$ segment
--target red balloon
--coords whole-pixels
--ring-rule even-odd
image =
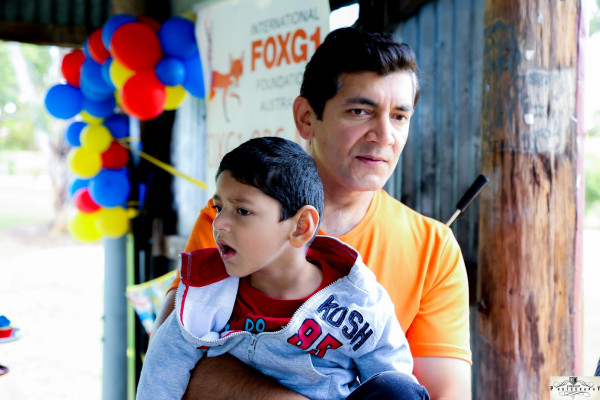
[[[140,16],[136,18],[142,23],[150,27],[154,32],[158,32],[159,31],[161,26],[160,23],[152,18],[145,16]]]
[[[141,120],[147,120],[152,119],[158,116],[163,112],[166,100],[166,94],[165,87],[156,76],[154,71],[143,71],[135,74],[124,84],[121,95],[123,108],[127,114]]]
[[[117,141],[113,141],[109,148],[101,154],[102,164],[103,168],[117,170],[125,167],[127,163],[129,158],[129,154],[127,150]]]
[[[114,58],[126,67],[134,71],[140,71],[153,69],[162,57],[162,52],[160,43],[156,33],[147,25],[139,22],[131,22],[123,25],[116,29],[111,39],[110,44],[111,52]]]
[[[101,207],[91,198],[88,187],[84,187],[79,189],[74,193],[73,197],[73,201],[78,210],[84,213],[91,213],[99,209]]]
[[[92,32],[88,39],[87,44],[89,53],[91,58],[99,64],[103,64],[110,56],[109,52],[104,45],[102,38],[102,28],[98,28]]]
[[[79,88],[80,86],[80,73],[81,67],[85,59],[85,55],[83,51],[78,49],[72,51],[64,56],[61,65],[61,72],[64,77],[69,85]]]

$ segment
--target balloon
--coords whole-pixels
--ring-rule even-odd
[[[110,43],[110,47],[113,58],[117,60],[126,67],[134,71],[140,71],[153,69],[162,57],[162,53],[160,43],[156,34],[149,26],[136,22],[132,22],[123,25],[116,29],[113,35]]]
[[[185,78],[183,82],[183,85],[186,90],[195,97],[202,98],[205,96],[205,91],[201,61],[199,53],[196,53],[196,55],[188,59],[184,60],[184,63],[186,70]]]
[[[130,186],[129,180],[123,170],[118,170],[102,169],[90,182],[90,193],[93,200],[101,206],[110,208],[125,205],[129,196]]]
[[[194,22],[181,17],[171,17],[163,23],[158,33],[158,36],[164,53],[169,56],[185,59],[192,57],[198,50],[195,34]]]
[[[116,238],[123,236],[129,229],[129,216],[126,210],[121,207],[116,207],[112,208],[104,208],[99,211],[98,219],[96,221],[96,227],[101,234],[107,237]]]
[[[103,101],[96,101],[89,99],[84,96],[83,109],[87,111],[91,115],[95,117],[101,118],[105,118],[112,114],[116,106],[116,101],[113,95],[107,99]]]
[[[111,144],[113,140],[112,136],[109,131],[104,125],[98,124],[91,124],[84,128],[81,133],[80,139],[82,147],[93,151],[99,154],[107,150]]]
[[[104,120],[103,124],[108,128],[112,135],[116,139],[120,139],[129,136],[129,117],[123,114],[113,114]]]
[[[89,54],[93,60],[100,64],[104,63],[110,56],[109,52],[105,46],[102,40],[102,28],[96,28],[88,38],[87,45]]]
[[[145,71],[134,74],[125,84],[122,91],[122,102],[125,112],[130,115],[141,120],[148,120],[157,117],[163,112],[166,98],[165,87],[158,79],[153,71]]]
[[[78,189],[73,196],[73,202],[76,207],[80,211],[84,213],[91,213],[101,208],[97,203],[96,204],[90,196],[88,187]]]
[[[69,85],[79,88],[80,84],[80,70],[83,63],[85,59],[85,55],[82,50],[77,49],[72,51],[64,56],[61,65],[61,72],[64,77]]]
[[[112,64],[113,60],[110,56],[102,65],[101,63],[101,73],[103,78],[106,83],[114,89],[116,88],[116,87],[112,80],[110,76],[110,68]]]
[[[82,110],[80,114],[80,117],[81,115],[83,121],[89,124],[97,124],[101,123],[103,119],[98,117],[96,117],[88,113],[87,111],[83,110]]]
[[[175,86],[180,85],[183,81],[185,77],[186,71],[185,67],[182,61],[176,58],[172,57],[173,58],[163,58],[157,65],[155,71],[158,78],[164,85],[171,86]]]
[[[110,49],[110,42],[113,34],[116,29],[125,24],[131,22],[136,22],[137,20],[136,18],[130,15],[126,14],[118,14],[109,18],[104,24],[102,28],[102,40],[105,48]]]
[[[187,93],[184,88],[180,84],[180,86],[171,87],[167,86],[165,89],[166,93],[166,99],[164,109],[167,110],[174,110],[178,108],[183,102],[187,97]]]
[[[121,89],[125,83],[129,78],[136,73],[130,69],[126,67],[117,60],[113,59],[109,68],[109,75],[112,82],[115,87]]]
[[[70,146],[75,147],[81,146],[80,136],[82,129],[87,125],[81,121],[75,121],[69,125],[65,133],[65,138],[67,142],[68,142]]]
[[[68,84],[58,84],[51,87],[46,94],[45,100],[44,100],[47,111],[56,118],[63,119],[69,119],[81,112],[83,104],[83,97],[80,90]]]
[[[104,80],[100,64],[91,59],[86,59],[81,68],[81,89],[85,96],[93,100],[101,101],[108,99],[109,97],[113,97],[114,88]]]
[[[138,21],[146,25],[151,28],[154,32],[158,32],[161,26],[160,23],[152,18],[145,16],[138,16]]]
[[[68,229],[72,236],[81,241],[86,242],[94,242],[100,239],[103,236],[97,228],[96,223],[99,214],[98,212],[90,213],[84,213],[77,211],[70,219],[68,223]]]
[[[99,153],[84,147],[80,147],[76,148],[72,148],[67,155],[67,164],[72,173],[82,178],[90,178],[96,175],[100,171],[102,162],[101,158]]]
[[[126,166],[129,159],[129,154],[127,150],[117,141],[113,141],[107,150],[101,154],[103,168],[116,170],[124,168]]]
[[[78,190],[82,188],[87,188],[89,184],[89,180],[87,179],[83,179],[76,177],[72,177],[69,183],[68,188],[69,197],[72,198],[77,191]]]

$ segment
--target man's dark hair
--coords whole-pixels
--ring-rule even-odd
[[[228,153],[223,157],[216,174],[217,180],[222,172],[227,171],[239,182],[253,186],[279,202],[281,206],[281,222],[293,216],[305,205],[311,205],[317,210],[320,219],[323,213],[324,201],[323,186],[314,160],[301,146],[292,141],[277,137],[262,137],[249,140]]]
[[[321,119],[326,102],[337,94],[341,89],[342,84],[341,73],[375,72],[380,75],[386,75],[393,72],[406,71],[413,73],[413,82],[415,94],[413,106],[416,106],[420,92],[418,80],[418,67],[413,50],[406,44],[399,43],[389,36],[376,33],[365,32],[354,28],[340,28],[328,34],[324,41],[317,49],[305,69],[300,95],[306,98],[316,114],[317,118]]]

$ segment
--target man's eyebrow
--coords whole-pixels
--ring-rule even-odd
[[[360,96],[356,96],[358,97],[353,97],[346,100],[345,103],[347,105],[360,104],[375,107],[379,105],[374,101],[372,99]],[[399,105],[394,107],[395,110],[406,112],[414,112],[414,107],[410,105]]]

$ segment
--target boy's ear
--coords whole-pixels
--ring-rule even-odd
[[[299,95],[295,100],[293,104],[293,111],[295,124],[298,131],[301,137],[306,140],[310,140],[313,136],[313,129],[311,116],[315,114],[307,99]]]
[[[317,211],[313,206],[305,205],[298,211],[294,217],[292,217],[295,223],[294,230],[290,235],[289,239],[292,246],[299,248],[304,247],[313,237],[316,233],[319,221],[319,216]]]

